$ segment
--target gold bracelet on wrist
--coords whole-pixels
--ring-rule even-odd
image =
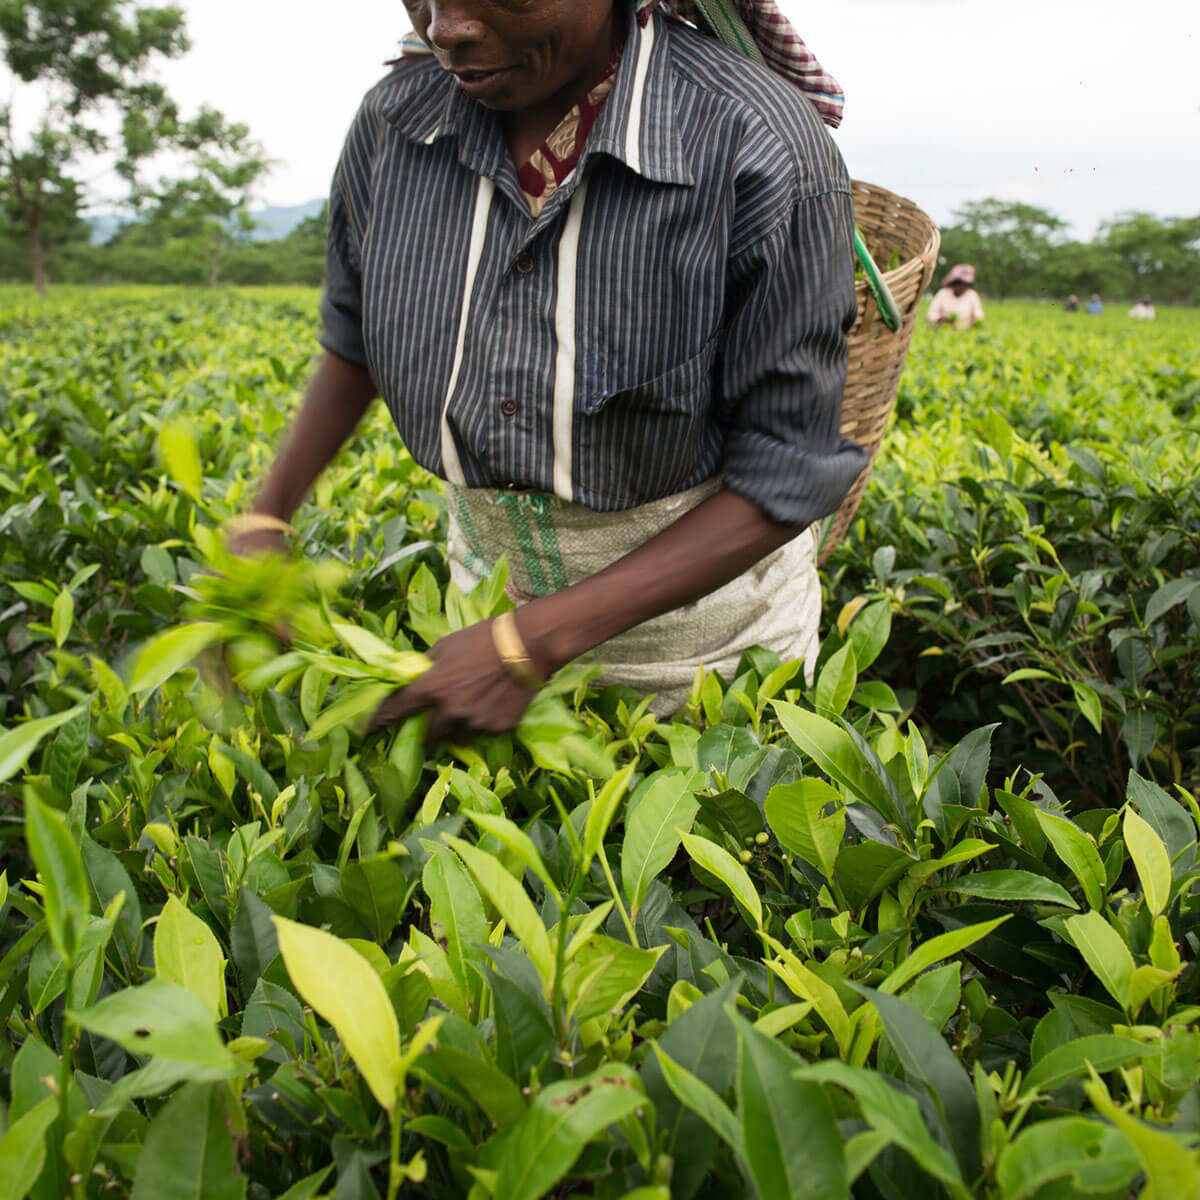
[[[228,534],[235,537],[254,533],[272,531],[295,537],[298,533],[293,526],[280,518],[264,513],[250,512],[237,516],[226,522],[225,528]]]
[[[531,691],[537,691],[547,683],[538,675],[517,628],[514,612],[509,611],[495,618],[491,624],[492,639],[499,658],[512,677]]]

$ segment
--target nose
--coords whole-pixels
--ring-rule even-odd
[[[458,2],[441,3],[433,2],[429,4],[430,15],[427,37],[434,47],[445,52],[450,52],[482,42],[484,34],[484,25],[477,15],[477,4]]]

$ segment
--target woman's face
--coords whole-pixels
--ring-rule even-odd
[[[603,71],[613,51],[614,5],[608,0],[404,0],[415,31],[426,41],[443,67],[454,74],[462,91],[491,108],[508,112],[521,112],[566,92],[589,86]]]

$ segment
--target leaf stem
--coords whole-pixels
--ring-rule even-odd
[[[71,1171],[70,1163],[66,1160],[65,1149],[70,1129],[69,1104],[69,1091],[73,1070],[73,1023],[68,1014],[73,999],[72,992],[75,972],[73,960],[69,959],[65,961],[65,990],[66,1006],[63,1013],[62,1036],[62,1053],[60,1063],[58,1086],[58,1098],[60,1135],[58,1141],[58,1150],[64,1171]],[[79,1198],[85,1194],[81,1183],[72,1186],[72,1194]]]
[[[600,860],[610,891],[621,917],[631,944],[636,949],[640,949],[640,947],[635,930],[615,882],[603,844],[598,848],[597,855]]]
[[[555,953],[555,967],[552,987],[551,1010],[555,1027],[555,1036],[559,1046],[565,1048],[566,1030],[567,1023],[563,1000],[563,989],[565,966],[565,956],[567,941],[567,922],[575,901],[578,897],[585,879],[584,874],[577,860],[575,872],[571,887],[565,899],[559,902],[559,915]]]
[[[396,1096],[396,1105],[391,1117],[391,1133],[387,1200],[395,1200],[399,1192],[402,1176],[400,1164],[401,1137],[403,1122],[403,1094]]]

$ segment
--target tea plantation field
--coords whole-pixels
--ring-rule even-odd
[[[570,668],[541,693],[515,734],[426,751],[421,720],[364,737],[361,716],[421,670],[438,636],[506,608],[502,582],[465,596],[447,583],[444,504],[435,481],[406,458],[379,410],[297,516],[302,552],[289,562],[233,559],[220,526],[248,505],[312,365],[315,292],[61,291],[42,301],[16,289],[0,296],[0,1197],[282,1200],[621,1198],[1200,1200],[1200,482],[1200,312],[1164,311],[1153,325],[1038,306],[994,305],[978,332],[918,330],[889,441],[850,537],[826,564],[827,630],[813,687],[794,664],[749,653],[733,679],[699,676],[685,710],[661,723],[632,692],[588,689],[589,671]]]

